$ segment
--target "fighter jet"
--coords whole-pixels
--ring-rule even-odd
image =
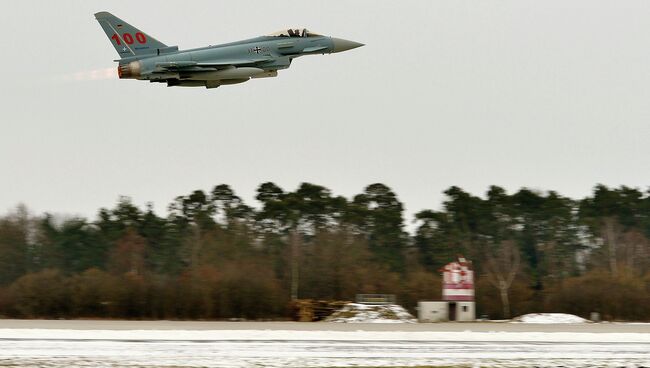
[[[263,36],[230,43],[180,51],[178,46],[168,46],[108,12],[97,12],[95,16],[120,57],[117,71],[120,79],[133,79],[164,83],[168,86],[197,87],[215,88],[220,86],[242,83],[254,78],[277,77],[278,70],[287,69],[291,64],[292,60],[300,56],[341,52],[363,46],[363,44],[348,40],[320,35],[303,28],[291,28]]]

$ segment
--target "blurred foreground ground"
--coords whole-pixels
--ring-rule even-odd
[[[257,368],[302,367],[322,368],[341,367],[539,367],[650,367],[650,324],[563,324],[549,325],[489,322],[473,323],[407,324],[362,324],[271,322],[187,322],[165,321],[80,321],[0,320],[0,367],[117,367],[160,368],[164,367]]]

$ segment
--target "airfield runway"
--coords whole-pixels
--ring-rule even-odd
[[[362,330],[366,331],[443,332],[460,332],[464,331],[487,332],[559,332],[612,333],[650,333],[650,323],[606,323],[562,324],[541,324],[497,322],[460,322],[438,323],[327,323],[323,322],[309,323],[287,322],[232,322],[210,321],[135,321],[113,320],[26,320],[0,319],[0,329],[51,329],[74,330],[185,330],[193,331],[212,330],[266,330],[299,331],[355,331]]]
[[[270,367],[391,367],[422,366],[509,367],[650,367],[650,324],[566,324],[546,325],[511,323],[371,324],[296,323],[288,322],[192,322],[158,321],[50,321],[0,320],[0,367]]]

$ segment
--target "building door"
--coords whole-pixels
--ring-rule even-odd
[[[457,317],[457,313],[456,308],[457,310],[456,303],[454,302],[449,302],[448,305],[449,311],[448,316],[449,314],[449,320],[452,321],[456,321]]]

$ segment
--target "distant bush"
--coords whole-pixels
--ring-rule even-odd
[[[575,314],[589,319],[590,312],[599,312],[604,320],[650,320],[650,298],[645,280],[628,270],[623,270],[617,277],[613,277],[609,272],[602,270],[596,270],[579,277],[568,278],[546,291],[547,297],[547,310],[558,311]]]
[[[72,276],[67,283],[69,289],[71,306],[71,314],[78,317],[108,317],[115,316],[119,314],[117,303],[120,293],[119,281],[116,277],[96,268],[91,268],[80,274]]]
[[[426,271],[422,269],[411,272],[407,275],[402,289],[398,296],[398,300],[401,305],[407,308],[412,312],[415,312],[418,301],[427,300],[436,300],[440,299],[442,291],[442,280],[440,276]]]
[[[68,281],[59,270],[53,269],[47,269],[39,272],[28,274],[20,278],[10,286],[10,296],[14,305],[12,306],[18,314],[23,317],[33,318],[38,317],[61,317],[67,315],[71,306],[69,299]]]

